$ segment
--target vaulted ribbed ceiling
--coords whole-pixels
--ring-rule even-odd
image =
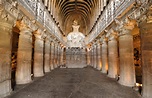
[[[102,12],[104,8],[107,4],[109,0],[44,0],[43,2],[48,6],[48,10],[50,10],[50,14],[52,15],[56,22],[59,26],[65,36],[72,31],[72,27],[71,26],[74,20],[77,20],[80,26],[80,32],[84,33],[84,35],[88,35],[93,26],[97,20],[99,16]]]
[[[96,8],[95,7],[97,3],[97,1],[100,1],[98,0],[56,0],[56,5],[58,5],[60,10],[61,15],[63,15],[63,17],[66,21],[66,19],[70,14],[74,12],[75,13],[79,12],[82,16],[88,20],[89,20],[89,18],[92,12],[92,8]]]

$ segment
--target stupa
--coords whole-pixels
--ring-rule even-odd
[[[72,26],[73,27],[73,31],[68,34],[67,39],[67,47],[81,47],[85,46],[85,40],[84,42],[85,36],[82,34],[84,33],[79,32],[79,29],[80,25],[78,25],[78,23],[75,19]]]

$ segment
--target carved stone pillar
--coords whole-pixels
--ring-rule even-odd
[[[87,48],[86,52],[87,50],[87,65],[90,65],[90,59],[91,61],[90,57],[91,58],[90,56],[90,51],[91,53],[90,49]]]
[[[91,58],[92,60],[91,55],[91,46],[90,49],[86,49],[89,50],[89,60],[90,58],[89,66],[91,66]]]
[[[31,67],[32,51],[32,33],[31,28],[30,30],[26,24],[25,25],[26,19],[25,20],[23,19],[22,21],[18,21],[18,24],[21,24],[17,27],[20,29],[19,41],[18,45],[17,60],[16,78],[16,83],[19,84],[24,84],[28,83],[32,81],[31,78]]]
[[[126,18],[122,26],[122,23],[116,22],[120,25],[118,27],[117,25],[117,30],[118,30],[120,34],[119,35],[119,64],[120,70],[119,72],[120,76],[119,83],[126,86],[130,86],[130,87],[134,86],[136,81],[135,80],[135,71],[134,60],[133,41],[133,34],[132,36],[131,32],[134,28],[136,25],[136,21],[128,18]]]
[[[91,48],[91,66],[93,66],[93,45]]]
[[[106,37],[103,41],[102,46],[102,73],[107,73],[108,69],[108,50],[107,39]]]
[[[3,14],[4,16],[8,14],[6,13],[5,13],[3,9],[1,3],[4,1],[1,1],[0,4],[0,97],[3,97],[9,94],[10,94],[11,90],[11,58],[12,42],[12,27],[15,19],[11,17],[5,16],[7,17],[2,17]]]
[[[51,49],[50,49],[51,51],[50,56],[51,54],[50,65],[52,71],[54,68],[54,42],[51,42]]]
[[[45,40],[45,58],[44,71],[46,72],[50,72],[50,68],[51,70],[50,65],[50,50],[51,52],[50,47],[50,40],[48,36]]]
[[[149,7],[149,11],[147,13],[147,17],[145,16],[144,15],[143,20],[139,25],[141,40],[141,51],[142,67],[142,81],[143,79],[142,83],[143,85],[142,92],[143,98],[151,98],[152,96],[152,84],[151,86],[152,82],[152,5],[150,9]],[[145,21],[144,19],[145,17]]]
[[[63,61],[64,55],[64,47],[62,45],[61,50],[60,61],[60,65],[64,65]]]
[[[57,68],[57,43],[55,43],[54,46],[54,68]]]
[[[101,46],[99,42],[98,41],[97,48],[97,69],[100,70],[101,70],[101,48],[100,50]]]
[[[97,68],[97,54],[96,51],[97,53],[96,45],[96,43],[93,48],[93,67],[96,68]]]
[[[58,62],[58,66],[60,66],[60,60],[61,56],[60,58],[61,54],[61,48],[59,44],[58,46],[58,56],[57,60]]]
[[[111,34],[108,42],[108,76],[112,78],[116,78],[116,77],[118,73],[117,74],[118,70],[118,43],[116,37],[116,35],[115,34]]]
[[[56,45],[55,52],[55,56],[56,58],[55,57],[56,67],[55,68],[59,67],[58,66],[58,43]]]
[[[92,68],[94,65],[94,46],[92,46]]]
[[[102,73],[102,42],[100,40],[100,70]]]
[[[35,32],[34,36],[35,34],[35,39],[34,54],[34,66],[33,71],[34,69],[33,73],[34,71],[34,76],[37,77],[39,77],[44,76],[43,65],[43,59],[44,61],[43,57],[43,53],[44,39],[43,40],[41,33],[42,35],[42,31],[39,29]]]
[[[61,47],[60,52],[60,65],[63,65],[63,49],[65,48]]]
[[[129,33],[131,33],[131,30],[125,29],[125,28],[122,30],[123,34],[124,35],[120,35],[119,38],[119,54],[120,62],[119,60],[120,70],[120,76],[119,83],[126,86],[134,86],[135,84],[135,72],[134,63],[133,48],[133,35]]]

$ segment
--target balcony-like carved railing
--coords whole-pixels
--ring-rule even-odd
[[[42,4],[41,0],[18,0],[18,3],[25,8],[26,8],[31,15],[35,16],[35,18],[39,23],[43,24],[44,27],[49,30],[51,34],[55,36],[60,42],[64,43],[63,36],[60,31],[58,27],[53,19],[46,8],[45,7],[43,3]]]
[[[88,44],[89,43],[94,40],[97,36],[107,28],[118,16],[122,13],[130,6],[136,1],[134,0],[111,0],[111,3],[110,1],[103,13],[96,25],[93,29],[91,33],[89,34],[87,39],[88,39],[86,43]],[[142,1],[144,0],[140,0]]]

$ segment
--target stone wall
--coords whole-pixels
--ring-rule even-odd
[[[68,48],[70,49],[66,49],[66,66],[69,68],[85,68],[83,67],[87,66],[86,56],[86,52],[85,49],[79,48]]]

